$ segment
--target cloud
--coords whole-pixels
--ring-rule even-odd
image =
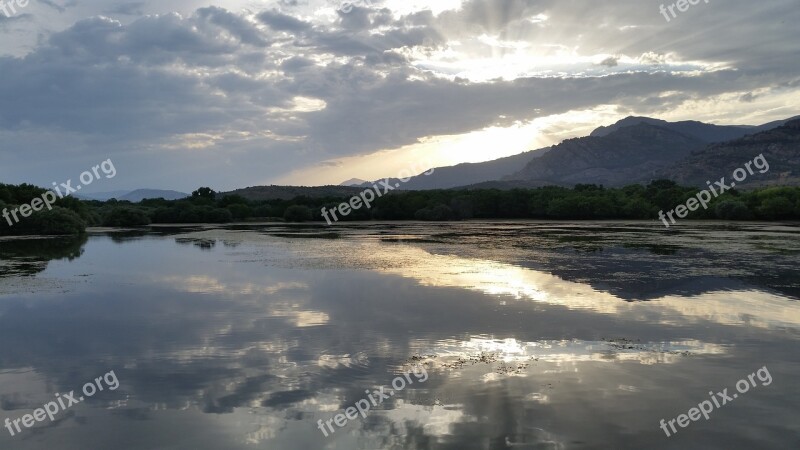
[[[601,65],[608,67],[614,67],[618,66],[619,62],[619,58],[617,57],[609,57],[598,63]]]
[[[745,103],[750,113],[773,111],[774,96],[795,94],[800,88],[800,63],[793,57],[800,32],[791,26],[800,16],[792,1],[778,0],[756,10],[751,2],[732,0],[725,8],[708,4],[666,24],[656,8],[635,1],[470,0],[435,13],[431,9],[397,10],[408,7],[394,2],[357,6],[348,15],[307,2],[283,2],[280,9],[253,10],[208,6],[185,12],[152,13],[145,2],[81,3],[80,18],[46,32],[24,56],[0,56],[0,138],[3,142],[0,176],[9,181],[48,181],[64,178],[65,165],[111,158],[125,162],[138,177],[131,189],[157,183],[181,166],[170,187],[186,190],[196,187],[198,178],[228,188],[257,184],[286,173],[326,161],[412,145],[431,136],[456,135],[494,126],[507,126],[549,116],[610,105],[621,111],[655,115],[670,114],[694,103],[731,97],[730,114]],[[698,120],[719,118],[720,105],[691,111]],[[60,16],[74,18],[76,8],[68,8]],[[27,17],[17,23],[34,30]],[[50,165],[32,163],[30,159],[57,162]],[[112,19],[102,13],[135,17]]]
[[[139,16],[143,15],[143,8],[147,3],[143,1],[138,1],[136,2],[128,2],[119,4],[109,9],[105,10],[104,14],[117,14],[126,15]]]
[[[307,22],[274,10],[270,11],[265,11],[258,15],[258,18],[265,24],[274,30],[279,31],[283,31],[299,33],[307,31],[311,28],[311,24]]]
[[[20,14],[12,16],[7,16],[4,14],[0,14],[0,28],[7,24],[10,24],[15,22],[32,20],[33,16],[30,14],[24,13],[26,14]]]
[[[77,0],[70,0],[61,5],[52,0],[36,0],[40,3],[58,11],[60,13],[64,13],[68,8],[76,6],[78,4]]]

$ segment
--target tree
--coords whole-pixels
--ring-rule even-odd
[[[239,195],[226,195],[217,201],[218,206],[223,207],[227,207],[231,205],[237,204],[248,205],[249,201],[245,198]]]
[[[432,208],[424,208],[419,210],[415,213],[415,217],[417,220],[430,221],[445,221],[451,219],[453,216],[453,212],[451,208],[446,205],[442,204],[438,204]]]
[[[233,218],[232,214],[228,209],[222,208],[218,208],[211,211],[208,215],[207,220],[212,223],[226,223],[230,222]]]
[[[288,207],[284,215],[284,219],[288,222],[303,222],[308,221],[312,219],[312,214],[311,210],[307,207],[303,205],[293,205]]]
[[[245,204],[232,204],[227,206],[227,210],[231,213],[232,217],[237,220],[246,219],[252,216],[253,212],[249,206]]]
[[[208,187],[200,187],[200,188],[192,192],[192,198],[198,198],[214,200],[216,196],[216,192]]]
[[[723,200],[714,206],[714,213],[716,218],[724,220],[747,220],[752,218],[752,214],[747,206],[742,202],[738,200]]]
[[[76,235],[85,233],[86,225],[77,213],[67,209],[59,207],[55,207],[51,210],[44,210],[33,215],[27,220],[24,223],[25,228],[36,234],[51,235]]]
[[[151,221],[148,215],[144,212],[137,208],[131,207],[116,207],[109,212],[103,219],[103,225],[113,227],[133,227],[150,225]]]
[[[791,218],[794,214],[794,205],[790,200],[785,197],[770,197],[763,201],[761,205],[757,210],[759,215],[763,218],[770,220],[782,220]]]

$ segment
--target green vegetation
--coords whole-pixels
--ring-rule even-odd
[[[646,186],[632,185],[621,188],[607,188],[595,185],[578,185],[573,188],[552,187],[524,190],[464,190],[396,191],[375,200],[371,209],[362,208],[354,211],[339,221],[380,220],[415,220],[438,221],[474,219],[550,219],[573,220],[622,219],[657,219],[659,210],[669,211],[696,194],[699,189],[680,186],[669,180],[657,180]],[[112,199],[106,202],[80,201],[73,198],[59,199],[52,211],[39,212],[10,227],[4,219],[0,225],[0,234],[80,234],[89,226],[139,227],[154,223],[227,223],[233,221],[322,221],[321,208],[334,208],[350,199],[335,197],[319,198],[299,197],[289,200],[252,201],[237,195],[221,197],[209,188],[200,188],[186,199],[172,201],[153,199],[136,204]],[[701,209],[690,213],[687,219],[722,220],[800,220],[800,187],[772,187],[743,192],[732,190],[713,200],[707,210]],[[45,190],[28,185],[12,186],[0,184],[0,208],[14,208],[42,195]]]
[[[98,225],[100,218],[97,214],[89,205],[74,198],[68,197],[56,201],[52,210],[44,209],[25,218],[18,214],[19,222],[10,225],[6,219],[0,217],[0,236],[5,235],[78,235],[84,233],[87,224]],[[16,186],[0,184],[0,213],[4,209],[12,210],[24,204],[29,204],[35,198],[40,198],[47,190],[26,184]]]

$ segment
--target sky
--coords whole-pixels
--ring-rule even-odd
[[[155,188],[188,192],[205,185],[219,191],[269,184],[316,185],[337,184],[354,177],[371,180],[394,175],[407,168],[485,161],[559,143],[630,115],[643,115],[669,120],[697,120],[719,124],[758,124],[800,115],[800,8],[796,0],[711,0],[680,10],[661,0],[355,0],[347,5],[335,0],[124,1],[102,0],[31,0],[24,6],[0,8],[0,183],[32,183],[46,188],[73,178],[110,158],[118,174],[88,186],[86,192]]]

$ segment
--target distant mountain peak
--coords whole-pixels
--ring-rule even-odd
[[[606,136],[623,128],[638,125],[644,123],[652,125],[667,125],[668,121],[641,116],[628,116],[609,126],[600,126],[591,133],[590,136],[595,137],[599,137]]]
[[[366,182],[368,181],[357,178],[353,178],[339,184],[339,186],[360,186],[365,184],[369,182]]]
[[[170,190],[146,189],[137,189],[126,194],[118,199],[137,203],[145,199],[150,199],[163,198],[166,200],[177,200],[188,197],[190,195],[182,192]]]
[[[644,123],[664,128],[702,141],[708,144],[728,141],[761,131],[781,126],[784,122],[774,122],[760,126],[720,125],[710,124],[692,120],[673,122],[645,117],[629,116],[611,125],[599,127],[591,133],[590,137],[604,137],[626,128]]]

